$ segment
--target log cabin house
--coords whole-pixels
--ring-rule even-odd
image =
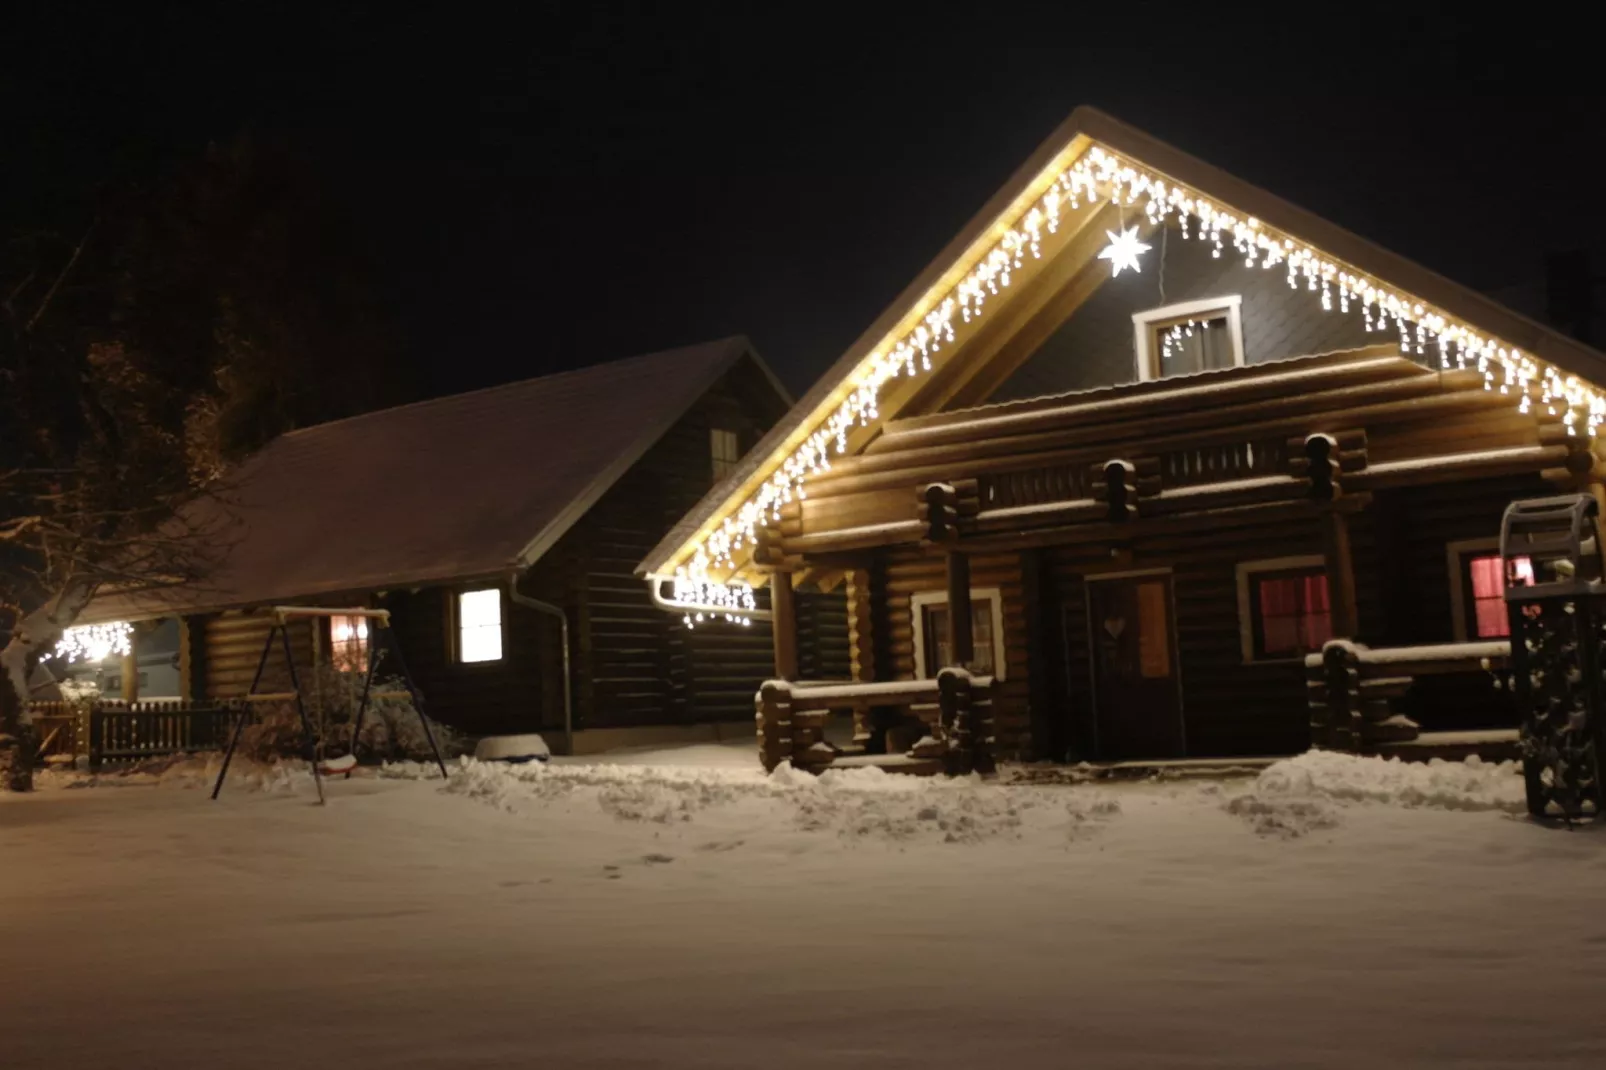
[[[774,676],[756,700],[763,763],[976,767],[993,755],[1108,762],[1289,754],[1317,744],[1406,754],[1450,730],[1511,729],[1517,721],[1486,671],[1507,641],[1497,540],[1503,510],[1512,499],[1601,488],[1605,356],[1091,109],[1078,109],[790,413],[640,564],[650,583],[714,607],[768,584],[774,605]],[[847,592],[852,681],[824,687],[799,684],[794,590]],[[1370,652],[1387,647],[1398,672],[1367,672],[1336,714],[1315,659],[1333,639],[1365,668]],[[857,747],[832,747],[820,734],[831,711],[854,714]]]
[[[250,685],[275,604],[388,607],[404,656],[435,717],[471,735],[518,732],[562,733],[569,701],[577,746],[602,747],[635,740],[698,738],[708,724],[749,718],[753,688],[769,673],[771,642],[764,617],[724,635],[687,630],[657,609],[632,573],[635,563],[786,410],[791,398],[745,339],[731,338],[367,414],[284,434],[243,464],[218,495],[198,507],[219,512],[217,559],[201,580],[187,586],[101,596],[80,618],[82,622],[140,621],[127,665],[137,664],[140,634],[153,635],[158,620],[178,621],[179,694],[160,696],[201,702],[242,696]],[[366,663],[367,622],[359,617],[292,620],[291,639],[299,673],[320,665],[354,670]],[[822,652],[843,651],[846,623],[840,597],[808,604],[805,627],[819,629]],[[289,688],[283,659],[275,651],[261,691]],[[140,698],[137,673],[121,673],[121,697]]]

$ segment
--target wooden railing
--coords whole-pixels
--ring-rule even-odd
[[[1090,496],[1091,469],[1085,464],[1066,464],[984,475],[978,478],[981,509],[1008,508],[1057,501],[1082,499]]]
[[[1420,725],[1392,707],[1390,700],[1404,696],[1419,676],[1500,670],[1509,666],[1510,644],[1505,640],[1374,649],[1344,640],[1331,640],[1321,652],[1308,655],[1305,662],[1313,747],[1354,752],[1375,748],[1381,744],[1407,742],[1420,736]]]
[[[903,706],[925,723],[932,753],[910,753],[910,757],[940,759],[944,770],[956,774],[992,770],[993,723],[992,708],[993,679],[956,668],[944,668],[935,679],[884,682],[816,684],[773,680],[764,683],[756,696],[756,723],[761,760],[768,771],[789,760],[795,767],[818,772],[835,762],[837,752],[824,740],[825,725],[830,712],[863,711],[880,706]]]
[[[1286,474],[1288,467],[1288,446],[1286,438],[1267,438],[1251,441],[1233,442],[1166,451],[1159,454],[1161,479],[1165,487],[1193,486],[1270,475]]]
[[[234,704],[167,701],[131,703],[100,701],[83,707],[65,703],[32,703],[35,736],[39,741],[39,757],[67,754],[85,756],[91,769],[153,757],[223,748],[237,708]]]

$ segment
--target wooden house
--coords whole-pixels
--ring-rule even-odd
[[[751,692],[769,670],[771,642],[764,618],[725,635],[687,630],[655,608],[633,573],[634,564],[786,411],[791,399],[745,339],[731,338],[358,416],[285,434],[242,465],[202,507],[216,514],[217,561],[197,583],[153,592],[105,595],[90,606],[82,621],[179,619],[182,698],[226,699],[246,693],[270,623],[266,608],[276,604],[388,607],[407,661],[435,716],[471,734],[561,731],[570,719],[581,745],[597,746],[751,716]],[[340,616],[291,622],[297,668],[354,669],[366,658],[367,621]],[[811,605],[806,626],[842,637],[845,622],[840,598]],[[281,657],[269,662],[266,691],[283,690],[288,681]]]
[[[792,410],[640,565],[644,576],[714,606],[765,584],[775,593],[775,678],[758,701],[763,759],[816,766],[861,759],[820,739],[828,711],[854,711],[865,750],[926,756],[962,745],[1031,758],[1107,761],[1288,754],[1316,743],[1400,752],[1442,731],[1511,728],[1516,722],[1484,666],[1499,667],[1506,629],[1495,540],[1511,499],[1600,488],[1606,356],[1091,109],[1079,109]],[[799,684],[793,591],[845,590],[850,624],[852,683],[825,688]],[[1317,660],[1329,640],[1341,640],[1354,695],[1328,695]]]

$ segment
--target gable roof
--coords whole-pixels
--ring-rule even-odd
[[[83,620],[250,605],[334,593],[497,576],[535,562],[725,373],[744,358],[752,359],[784,401],[791,399],[744,337],[734,337],[360,415],[283,434],[241,465],[218,498],[198,506],[221,514],[221,560],[201,584],[97,599]]]
[[[1034,272],[1071,246],[1068,238],[1038,262],[1039,241],[1047,247],[1067,200],[1075,209],[1076,169],[1162,182],[1164,191],[1183,198],[1192,215],[1220,213],[1265,250],[1268,237],[1287,242],[1288,262],[1305,255],[1323,283],[1346,279],[1358,294],[1377,296],[1379,308],[1403,309],[1409,322],[1443,326],[1447,337],[1486,346],[1490,359],[1498,352],[1502,387],[1538,382],[1572,390],[1590,414],[1590,431],[1606,408],[1606,399],[1590,383],[1606,383],[1605,355],[1091,108],[1075,110],[735,469],[666,535],[637,569],[645,575],[666,575],[681,568],[735,574],[752,544],[753,528],[777,502],[789,499],[826,452],[856,451],[915,394],[885,398],[906,360],[910,379],[930,371],[946,341],[950,362],[965,360],[965,331],[1026,289]],[[1098,208],[1112,204],[1106,187],[1089,200],[1082,221],[1096,220]],[[1136,220],[1145,216],[1142,200],[1125,201]],[[1095,247],[1083,243],[1078,252],[1087,258]]]

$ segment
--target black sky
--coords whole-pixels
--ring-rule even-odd
[[[96,184],[150,176],[242,130],[289,140],[312,158],[371,246],[380,287],[407,338],[408,377],[428,394],[464,389],[725,334],[747,332],[793,388],[802,390],[873,318],[1073,107],[1088,102],[1452,277],[1490,291],[1537,279],[1546,249],[1606,245],[1598,167],[1606,155],[1606,109],[1585,35],[1558,19],[1529,26],[1516,7],[1481,25],[1394,5],[1366,18],[1352,4],[1258,9],[978,5],[957,15],[931,4],[898,10],[868,3],[850,6],[536,4],[525,8],[345,9],[293,13],[263,5],[204,14],[38,6],[9,23],[0,79],[6,117],[0,154],[0,224],[70,224]]]

